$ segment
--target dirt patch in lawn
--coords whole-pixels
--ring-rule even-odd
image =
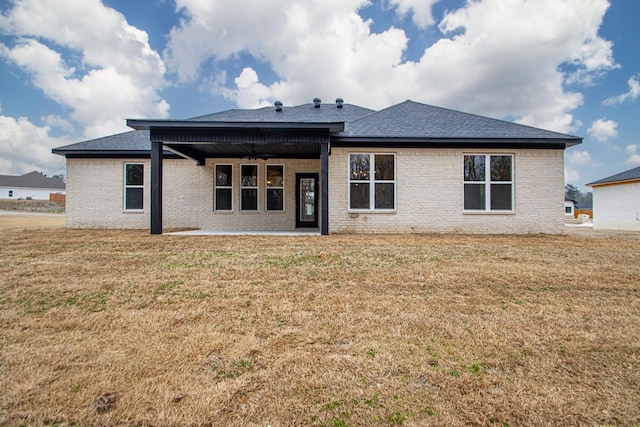
[[[66,219],[64,214],[45,214],[39,213],[11,212],[7,211],[0,213],[0,233],[8,231],[16,231],[20,230],[29,231],[36,231],[39,229],[60,229],[64,228]]]
[[[65,213],[65,203],[59,203],[46,200],[26,200],[0,199],[0,210],[7,211],[37,212],[42,213]]]
[[[150,236],[147,231],[122,231],[45,229],[32,233],[3,228],[0,241],[0,425],[240,425],[244,426],[445,425],[634,425],[640,423],[640,243],[633,233],[619,237],[414,235],[396,236]]]

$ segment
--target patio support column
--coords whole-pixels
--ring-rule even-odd
[[[163,177],[162,169],[163,165],[163,145],[162,141],[151,141],[151,222],[150,234],[162,234],[162,199]]]
[[[321,235],[329,235],[329,192],[328,185],[329,181],[328,176],[328,172],[329,164],[328,160],[329,150],[329,143],[321,143],[321,215]]]

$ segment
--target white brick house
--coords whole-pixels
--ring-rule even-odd
[[[53,149],[67,158],[67,225],[71,228],[148,228],[156,235],[167,229],[184,227],[224,231],[285,231],[306,228],[323,233],[412,233],[435,232],[482,233],[561,233],[564,225],[564,150],[582,141],[577,137],[408,101],[377,112],[337,100],[335,104],[322,104],[316,99],[313,104],[248,110],[231,110],[187,120],[128,120],[134,131]]]

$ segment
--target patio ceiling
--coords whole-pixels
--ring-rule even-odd
[[[194,160],[200,165],[204,164],[205,159],[210,158],[249,158],[256,159],[279,158],[288,158],[319,159],[321,152],[321,145],[317,143],[236,143],[215,142],[186,143],[164,142],[164,147],[177,154]]]
[[[151,141],[162,142],[165,148],[179,155],[195,160],[199,165],[203,165],[207,158],[286,158],[320,159],[321,154],[321,145],[329,143],[331,133],[343,129],[343,123],[208,123],[204,126],[194,126],[193,122],[179,123],[169,121],[151,122],[139,122],[131,120],[128,124],[135,129],[149,129]]]

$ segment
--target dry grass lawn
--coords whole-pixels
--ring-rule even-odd
[[[0,216],[0,425],[235,425],[239,426],[512,425],[640,425],[640,234],[577,234],[566,236],[476,236],[450,235],[287,237],[263,236],[152,236],[144,231],[67,230],[60,228],[21,229],[4,225]]]

